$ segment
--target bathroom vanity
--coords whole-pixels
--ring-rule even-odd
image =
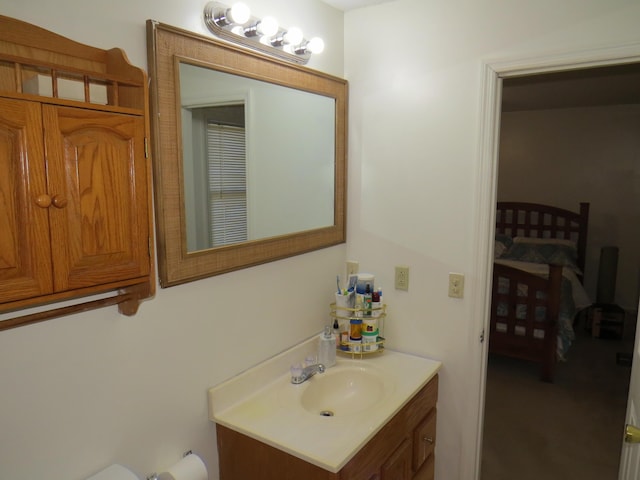
[[[299,385],[290,383],[289,365],[304,357],[304,344],[243,373],[209,391],[210,419],[216,423],[221,480],[303,478],[309,480],[425,480],[434,478],[434,453],[436,438],[436,408],[440,362],[388,350],[378,355],[361,360],[339,357],[337,365]],[[306,349],[315,343],[306,342]]]

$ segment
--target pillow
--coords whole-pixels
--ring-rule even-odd
[[[575,242],[569,240],[557,239],[515,237],[511,246],[500,258],[541,264],[547,264],[560,265],[571,269],[578,274],[582,274],[577,266],[577,251]]]
[[[577,249],[577,244],[573,241],[568,239],[552,238],[523,237],[518,236],[512,239],[512,243],[542,244],[549,245],[561,245]]]
[[[494,256],[496,258],[500,258],[509,248],[513,242],[511,237],[505,234],[495,233]]]

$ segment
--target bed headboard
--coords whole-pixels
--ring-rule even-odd
[[[542,238],[551,238],[573,240],[577,246],[577,265],[584,273],[587,239],[589,211],[590,203],[580,203],[580,209],[578,213],[556,207],[534,203],[518,202],[498,202],[496,216],[496,233],[505,234],[512,237],[519,236]]]

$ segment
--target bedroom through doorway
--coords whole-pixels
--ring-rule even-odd
[[[589,229],[583,283],[589,298],[596,302],[601,248],[612,245],[619,248],[614,302],[624,310],[623,330],[593,335],[591,310],[584,310],[573,325],[575,338],[566,353],[566,361],[558,363],[554,383],[540,382],[537,366],[521,360],[490,355],[487,366],[481,480],[499,480],[510,478],[617,478],[629,380],[630,368],[625,356],[633,347],[637,317],[640,250],[636,246],[640,237],[640,197],[640,63],[504,78],[503,82],[497,188],[497,200],[540,203],[576,211],[581,201],[590,203]],[[587,435],[575,435],[586,426],[589,430]],[[575,465],[581,465],[585,471],[578,475]]]

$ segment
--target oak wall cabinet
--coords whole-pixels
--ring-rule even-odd
[[[0,15],[0,172],[0,271],[0,313],[10,312],[16,316],[0,322],[0,330],[71,313],[117,304],[121,313],[131,315],[136,313],[140,301],[153,295],[155,289],[151,213],[151,167],[146,148],[149,129],[146,73],[129,64],[123,52],[117,49],[105,51],[77,43],[41,28]],[[42,312],[20,315],[21,309],[47,304]],[[58,301],[88,297],[67,306],[56,306]]]
[[[221,480],[241,480],[245,479],[262,480],[300,479],[311,480],[434,480],[434,453],[436,437],[436,406],[438,390],[438,375],[410,399],[408,403],[386,423],[378,433],[362,447],[338,473],[330,472],[283,451],[221,425],[216,425]]]

